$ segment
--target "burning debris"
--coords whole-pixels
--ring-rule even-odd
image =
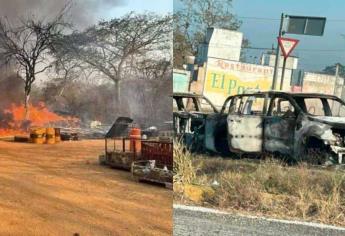
[[[79,135],[77,132],[67,132],[69,131],[65,132],[67,131],[61,133],[61,140],[64,141],[76,141],[80,140]]]
[[[42,101],[36,105],[30,105],[30,115],[28,120],[24,120],[25,114],[25,110],[24,105],[20,105],[12,104],[0,114],[1,119],[0,128],[0,136],[4,137],[9,136],[14,136],[14,141],[19,142],[29,142],[39,144],[47,143],[48,144],[59,143],[65,137],[61,137],[60,133],[60,128],[53,128],[56,127],[74,127],[79,126],[80,120],[77,118],[69,116],[61,116],[49,110]]]
[[[24,105],[17,105],[13,104],[2,112],[1,117],[0,132],[0,136],[7,136],[19,134],[26,134],[30,126],[44,126],[53,125],[66,126],[71,127],[79,125],[79,119],[77,118],[68,116],[64,117],[52,112],[47,108],[43,102],[41,102],[36,105],[30,105],[30,114],[29,119],[25,120],[25,110]]]
[[[172,141],[170,140],[159,141],[154,138],[143,140],[141,136],[148,136],[135,124],[134,124],[132,119],[127,117],[119,117],[106,135],[105,138],[105,155],[100,155],[100,163],[108,165],[112,167],[131,170],[133,177],[138,180],[160,183],[164,184],[168,187],[171,187],[172,179],[173,175],[172,166],[173,155],[172,150]],[[147,131],[155,130],[156,133],[158,129],[149,128]]]
[[[119,133],[120,128],[114,125],[107,134],[109,122],[113,122],[117,114],[124,114],[135,117],[139,124],[151,126],[169,117],[169,99],[160,96],[172,90],[171,72],[171,48],[172,18],[171,14],[139,13],[132,12],[117,18],[105,19],[94,25],[89,25],[84,28],[75,28],[74,22],[69,22],[67,18],[70,12],[70,4],[63,5],[61,10],[57,9],[60,2],[46,3],[41,0],[34,0],[29,4],[22,4],[14,8],[18,14],[12,14],[20,20],[13,23],[11,17],[0,18],[0,64],[13,65],[13,71],[22,82],[19,87],[22,93],[16,93],[6,103],[0,102],[0,137],[9,136],[18,142],[27,142],[24,144],[0,141],[3,146],[13,148],[16,153],[22,150],[23,155],[18,157],[20,161],[29,155],[33,156],[32,161],[39,163],[39,169],[35,163],[26,165],[35,167],[29,174],[39,172],[43,177],[51,174],[51,169],[57,166],[66,172],[40,195],[43,199],[51,195],[59,181],[65,182],[64,177],[70,178],[70,171],[71,164],[79,169],[73,177],[77,179],[83,175],[85,168],[92,171],[100,171],[91,163],[95,162],[92,152],[99,150],[102,140],[84,140],[80,142],[71,142],[48,146],[63,141],[73,141],[86,138],[105,137],[106,147],[102,162],[112,166],[122,166],[132,170],[133,175],[140,180],[147,180],[162,183],[172,183],[172,142],[151,141],[157,136],[158,128],[149,128],[144,132],[148,141],[142,141],[142,127],[133,123]],[[88,10],[96,12],[102,1],[108,7],[122,0],[104,1],[85,0],[79,6],[95,6]],[[52,7],[58,12],[51,11],[45,16],[45,8],[37,15],[30,12],[30,7],[44,3],[44,8]],[[25,191],[29,187],[43,184],[34,180],[31,184],[29,180],[20,186],[24,189],[22,196],[32,198],[32,192]],[[129,186],[128,177],[115,175],[117,181]],[[140,187],[141,195],[156,195],[150,189],[146,190]],[[97,226],[99,232],[103,232],[101,218]],[[138,84],[138,94],[129,83]],[[8,155],[7,149],[3,157],[12,159],[13,155]],[[88,191],[79,191],[82,197],[88,195]],[[11,87],[3,93],[6,100]],[[118,119],[121,126],[128,118]],[[162,200],[170,196],[163,191]],[[9,191],[13,192],[12,185],[16,187],[11,181]],[[76,234],[87,232],[81,228]],[[102,175],[103,179],[115,176]],[[111,227],[111,231],[116,233],[116,227]],[[79,11],[79,15],[84,15],[86,11]],[[95,183],[89,178],[90,186]],[[16,163],[8,165],[17,168]],[[167,232],[164,228],[158,234]],[[19,13],[25,11],[26,16]],[[93,17],[89,13],[88,20]],[[73,151],[73,155],[65,157]],[[41,170],[49,171],[44,174]],[[60,199],[53,198],[53,202]],[[79,208],[79,202],[75,202]]]

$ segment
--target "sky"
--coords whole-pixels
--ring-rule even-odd
[[[318,16],[327,17],[326,25],[324,35],[320,37],[316,36],[286,35],[288,37],[299,39],[300,41],[293,54],[299,57],[299,67],[311,71],[322,70],[325,66],[334,64],[338,62],[345,64],[345,30],[345,14],[343,17],[343,12],[345,8],[345,1],[341,0],[239,0],[233,0],[233,11],[243,23],[240,29],[244,34],[244,37],[250,40],[250,46],[257,47],[271,48],[274,43],[276,46],[276,39],[278,32],[280,15],[283,13],[293,15]],[[76,26],[82,28],[95,23],[103,19],[108,19],[121,16],[131,11],[141,12],[150,11],[162,14],[172,13],[173,5],[178,9],[178,4],[179,0],[73,0],[73,7],[70,16]],[[68,0],[54,1],[56,0],[0,0],[0,16],[16,17],[31,12],[39,14],[48,15],[62,7]],[[248,50],[247,56],[248,62],[256,62],[264,51],[260,50]]]
[[[289,15],[318,16],[327,18],[324,35],[322,36],[306,36],[286,34],[285,37],[300,39],[300,41],[292,54],[299,57],[299,68],[311,71],[317,71],[322,70],[325,66],[334,64],[338,62],[345,65],[345,35],[345,18],[344,10],[345,8],[345,1],[341,0],[233,0],[233,13],[236,14],[243,23],[240,30],[250,42],[250,46],[255,47],[266,47],[271,48],[272,44],[276,45],[276,38],[278,34],[281,13]],[[263,51],[257,50],[248,50],[248,54],[247,58],[249,62],[258,61]],[[178,0],[174,0],[174,7],[178,7]],[[264,18],[262,19],[250,19],[252,18]]]
[[[122,5],[111,9],[107,9],[102,12],[106,17],[116,16],[120,16],[127,13],[127,12],[134,11],[142,13],[146,11],[150,11],[162,14],[172,13],[173,11],[173,1],[171,0],[128,0]]]
[[[107,20],[113,18],[120,17],[132,11],[140,13],[147,11],[163,14],[172,13],[173,9],[173,5],[172,0],[10,0],[0,0],[0,17],[6,17],[13,22],[19,18],[31,17],[33,15],[39,18],[49,19],[51,17],[56,16],[61,9],[69,2],[71,6],[67,15],[67,19],[73,23],[76,28],[81,29],[102,20]]]
[[[132,11],[139,13],[148,12],[153,12],[164,15],[173,12],[173,4],[172,0],[10,0],[0,0],[0,18],[6,18],[11,24],[16,25],[19,19],[25,19],[33,16],[40,19],[49,19],[55,17],[67,3],[71,2],[71,6],[66,17],[69,22],[73,24],[74,28],[78,30],[82,30],[87,27],[101,20],[108,20],[114,18],[120,17]],[[47,77],[45,73],[38,74],[38,81],[42,82]]]

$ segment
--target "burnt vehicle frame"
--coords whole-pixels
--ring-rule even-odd
[[[305,159],[315,164],[334,163],[344,163],[343,156],[345,152],[345,145],[344,141],[345,131],[345,117],[332,117],[333,112],[328,100],[339,105],[339,114],[341,106],[345,106],[344,102],[336,96],[313,93],[293,93],[273,91],[242,94],[231,96],[226,99],[220,112],[208,115],[205,119],[205,133],[203,142],[206,150],[226,155],[230,153],[234,153],[239,155],[246,154],[262,155],[261,154],[271,153],[283,156],[289,160],[298,161]],[[314,99],[319,100],[322,104],[322,110],[324,116],[311,115],[306,108],[305,99]],[[257,99],[261,99],[260,109],[252,109],[253,103]],[[283,103],[287,103],[288,109],[279,113]],[[321,107],[313,107],[314,111]]]
[[[217,113],[219,112],[215,105],[205,96],[193,93],[179,92],[175,92],[172,97],[173,97],[173,124],[175,136],[184,143],[187,147],[193,151],[204,151],[204,147],[203,143],[205,131],[205,125],[206,117],[210,114]]]

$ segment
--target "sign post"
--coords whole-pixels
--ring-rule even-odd
[[[324,32],[326,21],[325,17],[301,16],[284,15],[282,12],[281,17],[280,26],[278,36],[278,38],[282,37],[285,34],[298,34],[316,36],[322,36]],[[276,86],[278,71],[279,64],[280,54],[279,46],[277,44],[276,52],[276,56],[274,70],[273,79],[271,89],[274,90]],[[283,64],[286,65],[286,57]],[[284,75],[284,69],[282,73]]]
[[[283,84],[285,72],[286,62],[287,59],[290,54],[297,45],[299,41],[300,40],[289,38],[278,37],[278,41],[279,47],[280,47],[283,54],[284,58],[283,64],[281,77],[280,90],[284,89],[283,88]]]
[[[278,71],[280,55],[280,50],[278,44],[276,50],[276,55],[275,62],[273,78],[271,90],[275,90],[277,78],[278,76]],[[278,34],[278,38],[282,36],[283,34],[284,15],[284,13],[283,12],[281,15],[281,17],[280,26]]]

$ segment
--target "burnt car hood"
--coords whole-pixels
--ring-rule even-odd
[[[312,116],[314,117],[309,117],[311,120],[327,124],[331,126],[345,128],[345,117],[339,117],[321,116]]]

